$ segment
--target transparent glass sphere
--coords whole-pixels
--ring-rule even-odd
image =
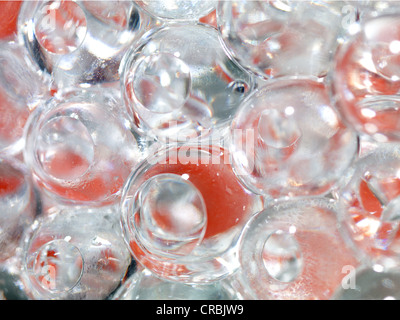
[[[35,218],[37,213],[37,208],[39,200],[36,194],[31,180],[30,173],[24,163],[16,158],[0,158],[0,262],[4,262],[16,255],[16,249],[20,247],[21,235],[27,227],[28,228]]]
[[[239,104],[252,90],[256,86],[253,77],[229,57],[224,50],[219,40],[217,30],[211,26],[195,23],[181,23],[168,25],[154,29],[143,37],[137,46],[133,47],[125,56],[121,66],[121,89],[127,109],[137,130],[143,134],[151,136],[162,141],[177,142],[204,136],[218,130],[223,131],[228,126]]]
[[[131,256],[123,240],[118,219],[118,210],[114,207],[91,208],[74,206],[70,207],[57,206],[37,220],[24,236],[24,249],[22,257],[23,265],[22,281],[26,292],[30,299],[41,300],[55,299],[60,300],[101,300],[107,298],[118,286],[124,277],[131,262]]]
[[[357,268],[359,263],[352,250],[343,239],[337,223],[337,211],[335,201],[325,198],[308,197],[310,198],[286,200],[272,203],[248,221],[241,235],[239,257],[241,266],[235,275],[237,285],[234,286],[246,299],[265,300],[326,300],[331,298],[337,287],[341,285],[342,279],[347,275],[343,271],[345,267]]]
[[[36,183],[44,190],[60,202],[95,204],[110,203],[114,201],[119,201],[120,193],[126,178],[141,159],[141,155],[135,138],[131,131],[128,119],[122,108],[116,91],[105,88],[97,87],[85,89],[73,89],[61,92],[36,109],[29,118],[26,130],[26,146],[24,150],[24,158],[31,169]]]
[[[233,167],[240,180],[250,189],[271,198],[277,198],[288,196],[314,195],[327,193],[335,184],[357,155],[358,147],[358,138],[356,133],[344,125],[339,115],[330,102],[328,90],[323,83],[310,78],[284,78],[271,80],[265,85],[259,88],[242,103],[231,125],[231,149]]]
[[[398,110],[399,102],[398,94],[400,87],[400,79],[399,75],[400,67],[400,48],[399,44],[400,26],[400,19],[398,14],[385,14],[372,19],[363,20],[357,33],[338,49],[334,62],[331,83],[336,106],[347,122],[359,132],[370,136],[379,142],[399,140],[399,114]]]
[[[141,0],[134,2],[148,13],[158,19],[167,20],[174,20],[172,21],[181,20],[192,20],[194,21],[198,19],[207,15],[215,9],[217,1],[215,0]]]
[[[119,79],[118,68],[123,55],[126,51],[150,26],[152,22],[148,16],[139,11],[132,1],[78,1],[62,0],[60,1],[25,1],[21,7],[18,24],[20,41],[25,44],[29,52],[31,60],[43,70],[53,75],[56,87],[63,88],[75,85],[85,85],[115,81]]]
[[[112,297],[112,300],[196,300],[235,300],[232,289],[227,286],[224,281],[220,281],[203,284],[191,285],[176,281],[171,281],[157,277],[152,272],[147,269],[139,267],[121,286]]]
[[[121,203],[122,211],[121,223],[123,227],[126,242],[137,261],[155,274],[164,279],[193,284],[206,283],[224,278],[235,271],[238,265],[236,257],[237,241],[242,227],[250,216],[261,209],[263,205],[263,199],[244,188],[237,179],[230,165],[227,151],[218,146],[184,145],[179,147],[173,146],[163,148],[145,160],[132,174],[125,185]]]
[[[39,69],[32,65],[26,56],[27,52],[24,47],[13,41],[0,41],[0,154],[13,156],[22,151],[24,145],[23,132],[27,119],[30,114],[43,99],[47,99],[50,95],[50,90],[49,79],[40,73]]]
[[[338,191],[336,197],[338,198],[340,211],[339,220],[342,225],[347,241],[354,247],[361,259],[370,264],[380,263],[383,267],[387,268],[399,263],[400,254],[399,239],[399,210],[400,182],[399,177],[400,159],[399,154],[400,148],[399,144],[383,144],[363,155],[352,167],[345,181]]]
[[[244,1],[219,1],[217,8],[217,22],[220,33],[227,50],[244,66],[262,78],[267,78],[292,75],[309,75],[321,77],[326,75],[330,68],[330,59],[337,45],[337,37],[341,31],[341,11],[336,1],[262,1],[246,0]]]

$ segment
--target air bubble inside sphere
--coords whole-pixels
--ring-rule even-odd
[[[326,300],[331,298],[336,290],[342,283],[344,267],[350,267],[357,268],[359,263],[350,247],[345,243],[337,226],[337,212],[334,202],[325,198],[310,197],[306,199],[295,199],[273,203],[249,220],[243,231],[240,243],[239,259],[241,266],[235,276],[234,286],[246,299],[269,300]]]
[[[125,56],[121,64],[121,89],[127,109],[135,126],[141,133],[149,135],[162,141],[186,141],[193,138],[202,137],[214,132],[218,133],[226,130],[241,101],[251,92],[255,85],[253,77],[227,55],[219,40],[217,30],[207,25],[182,23],[168,25],[151,31],[142,38],[139,44],[131,49]]]
[[[225,46],[241,64],[262,78],[268,78],[289,75],[302,75],[325,76],[330,68],[330,58],[337,45],[336,39],[340,31],[341,14],[337,6],[325,1],[260,1],[247,0],[243,1],[219,1],[217,9],[217,23]]]
[[[398,94],[400,89],[400,43],[399,39],[400,33],[400,19],[398,14],[391,14],[364,21],[359,31],[345,44],[340,48],[335,59],[335,65],[332,79],[333,89],[337,107],[346,119],[356,130],[371,137],[380,142],[399,140],[399,119],[400,119]]]
[[[153,16],[160,19],[175,20],[197,20],[207,15],[215,9],[217,1],[215,0],[170,0],[166,1],[162,0],[143,0],[139,1],[135,1],[140,7]]]
[[[369,263],[381,263],[385,268],[399,262],[399,234],[400,182],[398,174],[400,165],[399,148],[397,144],[380,145],[377,149],[368,153],[357,161],[352,168],[353,173],[347,183],[339,190],[338,199],[340,206],[340,221],[347,239],[354,247],[360,256]]]
[[[144,160],[131,175],[125,185],[121,203],[122,207],[121,223],[123,227],[125,239],[136,261],[163,279],[192,284],[203,284],[222,279],[235,271],[238,265],[236,258],[237,242],[241,229],[248,218],[263,207],[263,200],[243,187],[237,179],[227,159],[227,151],[218,146],[194,145],[177,147],[173,146],[165,147]]]
[[[351,163],[355,156],[358,149],[357,135],[343,124],[339,115],[331,104],[327,89],[323,83],[307,78],[280,78],[270,82],[256,91],[243,102],[234,119],[231,126],[231,149],[233,166],[237,175],[248,188],[256,192],[271,198],[278,198],[286,196],[314,195],[327,193],[334,185]]]

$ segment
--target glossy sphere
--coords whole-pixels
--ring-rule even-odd
[[[400,190],[400,180],[398,176],[398,170],[400,165],[399,148],[397,144],[381,145],[359,159],[353,166],[351,178],[339,191],[338,198],[340,205],[340,220],[347,239],[356,249],[360,257],[369,262],[386,264],[389,260],[398,261],[399,225],[399,218],[398,214]]]
[[[118,109],[118,104],[113,91],[100,90],[94,88],[86,90],[76,90],[60,93],[35,110],[28,121],[27,138],[27,145],[24,151],[25,159],[33,171],[36,182],[50,195],[58,201],[80,203],[109,203],[117,200],[125,180],[138,161],[139,155],[135,139],[131,132],[123,114]]]
[[[161,150],[141,165],[137,171],[133,173],[125,186],[122,205],[122,223],[124,227],[126,240],[137,260],[149,269],[162,277],[185,282],[193,282],[208,281],[217,279],[228,274],[235,269],[235,259],[228,254],[235,251],[235,244],[242,226],[251,215],[261,208],[262,204],[261,199],[244,188],[237,179],[229,163],[229,154],[219,146],[207,146],[191,145],[177,148],[173,147]],[[202,234],[194,233],[197,229],[190,233],[176,232],[181,229],[173,229],[169,227],[172,223],[164,224],[154,219],[155,215],[144,209],[143,200],[147,197],[147,193],[143,193],[143,185],[150,179],[161,177],[166,174],[170,174],[192,185],[198,192],[196,197],[201,197],[204,201],[206,216],[205,230]],[[187,219],[192,217],[193,207],[184,196],[179,196],[169,207],[175,206],[182,216],[175,223],[179,225],[185,224]],[[194,244],[192,234],[198,235]],[[213,268],[207,267],[208,263],[213,263]],[[159,188],[163,189],[162,184],[158,183]],[[149,218],[152,223],[146,224]],[[171,229],[176,231],[171,235]],[[190,245],[190,250],[185,249]],[[150,230],[156,226],[156,230]]]
[[[124,244],[116,213],[115,208],[105,206],[101,208],[66,207],[54,206],[33,224],[24,237],[24,249],[22,259],[23,272],[21,277],[24,284],[24,288],[30,299],[45,300],[51,299],[66,300],[101,300],[106,298],[119,284],[126,272],[131,260],[129,251]]]
[[[400,28],[400,17],[394,14],[380,16],[376,18],[367,20],[361,25],[360,30],[345,44],[341,47],[335,59],[334,72],[332,78],[333,90],[337,107],[349,123],[360,132],[370,136],[379,142],[385,142],[389,140],[400,140],[399,121],[400,117],[398,95],[400,88],[400,48],[399,44]]]
[[[173,23],[153,30],[145,35],[137,45],[126,54],[121,65],[122,92],[126,107],[138,131],[162,141],[173,142],[185,142],[189,139],[205,136],[213,132],[218,133],[224,131],[229,125],[241,101],[251,92],[255,85],[254,78],[227,55],[219,40],[218,32],[211,26],[198,23]]]
[[[172,158],[167,159],[166,164],[162,164],[155,166],[146,172],[146,177],[164,173],[173,173],[182,176],[195,185],[203,197],[207,210],[207,226],[205,236],[207,238],[212,237],[225,232],[234,227],[241,224],[248,215],[247,211],[251,206],[253,202],[253,196],[250,192],[246,191],[237,179],[228,162],[229,157],[226,150],[218,147],[213,147],[200,149],[204,154],[204,160],[211,162],[207,164],[198,163],[202,158],[197,157],[197,148],[189,148],[182,147],[176,152],[178,162],[175,164]],[[210,152],[211,156],[208,160],[204,152]],[[183,155],[186,151],[190,152],[189,156]],[[183,162],[179,161],[183,158]],[[212,163],[213,159],[216,163]]]
[[[232,139],[231,150],[234,170],[238,176],[246,185],[250,189],[271,198],[278,198],[286,196],[313,195],[326,193],[337,181],[353,160],[358,149],[357,135],[343,124],[338,114],[330,102],[328,92],[323,83],[307,78],[280,78],[270,82],[253,93],[241,106],[231,126],[231,133]]]
[[[341,284],[344,267],[350,267],[357,268],[359,263],[350,247],[343,241],[340,231],[337,227],[335,202],[324,198],[316,198],[312,198],[276,202],[272,204],[256,215],[248,223],[245,228],[241,239],[239,255],[241,266],[237,275],[238,282],[247,298],[273,300],[323,300],[330,299]]]
[[[219,1],[217,9],[217,23],[223,40],[227,48],[241,64],[261,77],[268,78],[289,75],[302,75],[325,76],[330,67],[330,55],[337,45],[336,41],[340,28],[340,9],[335,5],[336,1],[331,2],[327,1],[262,1],[246,0],[244,1]]]
[[[123,55],[133,42],[143,34],[150,23],[150,18],[138,10],[132,1],[76,1],[64,0],[62,1],[25,1],[21,7],[21,11],[18,22],[19,26],[18,34],[21,41],[27,47],[31,61],[45,72],[52,74],[55,85],[60,88],[65,88],[76,85],[100,83],[119,80],[118,68]]]

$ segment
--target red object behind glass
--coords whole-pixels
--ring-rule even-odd
[[[0,29],[0,39],[3,39],[11,37],[17,32],[17,20],[20,8],[22,4],[22,1],[0,1],[0,22],[1,20]]]

